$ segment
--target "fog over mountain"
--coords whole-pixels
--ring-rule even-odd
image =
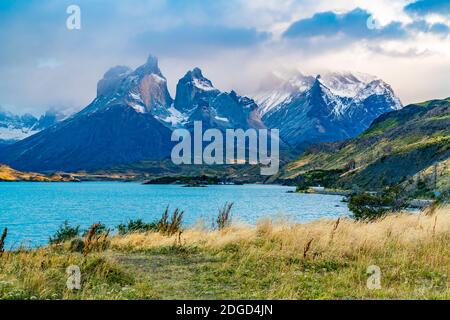
[[[450,61],[449,16],[444,1],[431,5],[414,0],[374,1],[370,0],[352,1],[321,0],[317,1],[298,0],[262,1],[227,0],[208,1],[138,0],[131,2],[101,0],[97,1],[81,0],[77,2],[81,10],[81,30],[67,30],[66,23],[68,1],[50,0],[43,3],[39,1],[1,1],[0,6],[0,40],[4,45],[0,53],[0,104],[16,114],[30,113],[36,116],[45,112],[49,106],[79,111],[96,97],[96,83],[108,68],[115,65],[127,65],[134,69],[142,63],[149,51],[159,56],[171,96],[175,97],[177,81],[189,70],[197,66],[205,72],[219,90],[228,92],[234,90],[245,96],[253,96],[266,74],[286,69],[297,70],[314,76],[329,71],[350,70],[376,75],[391,85],[404,104],[440,97],[447,97],[450,78],[448,67]],[[369,28],[367,21],[372,18],[376,20],[376,28]]]
[[[42,171],[69,171],[103,169],[144,160],[163,160],[169,157],[174,144],[171,140],[172,130],[179,128],[193,129],[195,121],[201,121],[204,129],[215,128],[224,131],[228,129],[279,129],[283,147],[288,146],[300,150],[313,143],[338,141],[356,136],[363,131],[381,114],[402,108],[402,104],[388,84],[373,76],[347,73],[337,74],[330,73],[313,77],[300,74],[268,92],[261,92],[258,98],[259,104],[252,98],[240,95],[234,90],[227,92],[217,89],[198,67],[188,71],[177,83],[176,95],[173,99],[168,90],[168,83],[155,56],[149,55],[145,63],[135,69],[124,66],[111,67],[98,82],[96,98],[81,111],[59,122],[53,117],[53,122],[45,121],[49,115],[38,120],[28,116],[19,117],[6,113],[11,124],[15,121],[18,128],[24,131],[30,126],[32,131],[22,140],[0,148],[0,161],[21,170]],[[43,124],[49,124],[48,128],[40,131]]]

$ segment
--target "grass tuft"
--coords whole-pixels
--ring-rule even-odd
[[[170,221],[169,218],[169,207],[166,207],[165,211],[163,212],[162,217],[157,224],[157,231],[164,235],[169,236],[171,236],[181,231],[181,226],[184,213],[184,211],[180,211],[177,207],[175,210],[172,215]]]
[[[218,210],[218,214],[215,220],[215,224],[213,220],[213,229],[217,229],[217,230],[221,231],[230,226],[232,222],[232,218],[231,211],[234,204],[235,203],[228,203],[227,201],[223,207]]]

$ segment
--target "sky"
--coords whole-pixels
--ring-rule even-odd
[[[109,68],[118,65],[126,65],[134,68],[144,63],[149,53],[158,56],[161,70],[168,80],[170,93],[174,96],[177,81],[191,68],[200,67],[205,75],[221,90],[236,90],[239,94],[253,96],[271,74],[286,74],[293,70],[315,75],[327,71],[345,71],[369,73],[378,76],[391,85],[404,104],[450,96],[450,0],[171,0],[0,0],[0,106],[15,113],[31,113],[37,115],[50,108],[70,112],[80,110],[95,98],[97,82]],[[80,29],[68,30],[66,22],[70,15],[66,9],[73,4],[80,8]]]

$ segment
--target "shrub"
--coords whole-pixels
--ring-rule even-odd
[[[75,238],[71,240],[69,244],[68,249],[71,252],[76,252],[80,253],[83,252],[85,247],[84,242],[82,239],[78,238]]]
[[[120,235],[124,235],[132,233],[144,233],[150,231],[157,231],[157,223],[154,222],[150,223],[145,223],[142,219],[138,219],[136,220],[131,220],[126,224],[121,224],[117,226],[118,232]]]
[[[52,244],[59,244],[72,239],[78,237],[80,232],[80,226],[72,227],[69,224],[67,220],[59,227],[59,228],[54,235],[54,236],[49,238],[49,243]]]
[[[183,215],[184,215],[184,211],[179,211],[178,207],[173,213],[170,222],[169,219],[169,207],[167,207],[162,215],[162,217],[156,225],[157,231],[165,235],[170,236],[176,233],[181,231],[181,227]]]
[[[405,208],[407,205],[406,199],[402,196],[403,194],[402,190],[397,186],[395,187],[388,187],[382,194],[358,193],[352,194],[349,199],[348,207],[353,214],[353,216],[356,220],[365,221],[372,221],[382,217],[391,211],[399,211]]]
[[[355,194],[351,195],[348,204],[349,209],[353,213],[353,217],[357,220],[361,220],[368,221],[375,220],[385,215],[389,209],[384,202],[384,200],[379,196],[366,193],[362,193],[360,194]]]

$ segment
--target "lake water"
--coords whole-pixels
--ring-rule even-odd
[[[185,211],[184,224],[189,225],[203,220],[210,224],[219,207],[223,206],[226,202],[234,202],[233,219],[252,224],[264,218],[281,217],[300,222],[304,222],[324,217],[333,218],[349,214],[346,204],[341,202],[342,196],[286,193],[294,187],[268,185],[210,186],[203,188],[188,188],[177,185],[144,185],[137,183],[105,182],[59,183],[29,183],[25,182],[9,183],[0,183],[0,233],[4,227],[8,227],[7,248],[23,245],[30,246],[44,245],[64,221],[68,220],[71,225],[79,225],[84,229],[99,221],[112,228],[131,219],[141,218],[148,223],[160,218],[167,204],[172,209],[179,208]]]

